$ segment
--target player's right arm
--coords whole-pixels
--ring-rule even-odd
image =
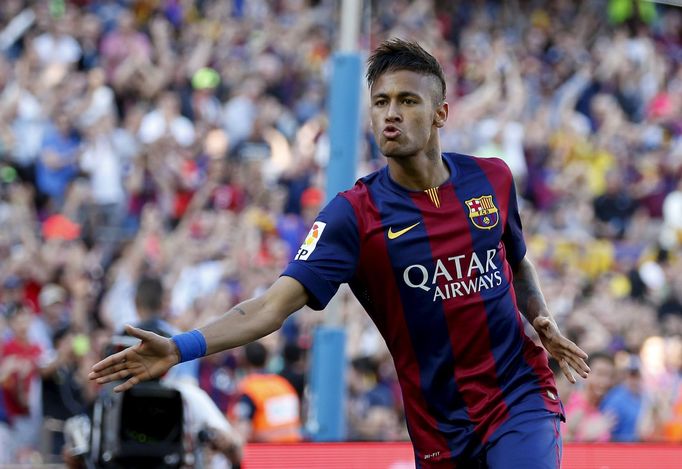
[[[300,282],[288,276],[282,276],[265,292],[257,297],[243,302],[202,328],[198,329],[205,339],[206,347],[206,355],[236,347],[258,339],[280,328],[284,320],[292,313],[304,306],[308,301],[308,294]],[[127,380],[113,389],[117,392],[125,391],[140,382],[162,376],[173,366],[181,361],[180,352],[173,339],[160,336],[151,332],[127,326],[127,333],[141,340],[138,344],[108,357],[93,366],[89,377],[101,384],[113,381]]]
[[[181,334],[169,339],[127,325],[126,332],[142,341],[138,344],[108,357],[94,365],[89,376],[100,384],[120,380],[127,380],[113,389],[118,392],[125,391],[141,381],[162,376],[175,364],[249,343],[277,330],[288,316],[307,304],[314,309],[323,309],[336,292],[340,284],[349,281],[355,271],[358,259],[359,245],[358,226],[354,210],[349,201],[341,196],[336,196],[318,216],[296,257],[288,266],[281,277],[262,295],[239,304],[223,315],[200,329]]]
[[[233,308],[215,321],[199,329],[206,339],[207,345],[207,355],[239,346],[254,341],[279,329],[284,321],[289,315],[303,307],[308,301],[308,294],[302,284],[295,279],[287,276],[282,276],[263,294],[255,298],[243,302]]]

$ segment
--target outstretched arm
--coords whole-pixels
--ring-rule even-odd
[[[290,277],[282,276],[266,291],[260,296],[241,303],[199,330],[205,340],[207,355],[239,346],[260,338],[280,328],[283,322],[290,314],[304,306],[308,300],[308,295],[304,287],[296,280]],[[150,332],[127,326],[126,331],[131,335],[141,340],[141,342],[106,358],[93,366],[89,377],[101,384],[118,380],[127,380],[113,389],[117,392],[125,391],[142,381],[162,376],[173,366],[181,361],[180,352],[173,340]]]
[[[586,378],[590,370],[585,361],[587,354],[571,341],[564,337],[561,333],[547,306],[544,296],[541,291],[536,270],[530,260],[526,257],[518,265],[514,271],[514,288],[518,306],[521,312],[537,332],[544,347],[559,363],[563,372],[571,383],[577,382],[570,369],[574,369],[581,377]]]
[[[243,302],[236,306],[216,320],[199,329],[206,339],[207,345],[207,355],[239,346],[254,341],[279,329],[286,318],[291,314],[304,306],[308,300],[308,295],[301,283],[291,277],[282,276],[264,293],[260,296]]]

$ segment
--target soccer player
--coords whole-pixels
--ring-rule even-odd
[[[278,329],[287,316],[306,304],[315,309],[325,308],[341,283],[347,282],[382,334],[394,359],[405,403],[405,413],[418,468],[488,467],[493,468],[559,468],[562,451],[559,426],[564,414],[545,351],[526,336],[520,313],[532,324],[546,350],[560,363],[563,373],[574,383],[573,369],[584,378],[589,371],[585,353],[561,334],[545,303],[534,268],[526,253],[512,175],[503,161],[441,152],[438,131],[448,118],[444,76],[438,61],[415,43],[395,39],[382,43],[369,59],[367,77],[370,90],[371,122],[376,140],[389,165],[359,180],[353,188],[336,196],[320,213],[294,260],[264,294],[241,303],[205,327],[178,335],[169,340],[130,327],[130,333],[141,339],[141,343],[95,364],[91,377],[101,383],[126,379],[116,388],[121,392],[141,381],[159,375],[177,363],[245,344]]]

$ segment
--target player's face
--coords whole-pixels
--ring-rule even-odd
[[[371,122],[376,141],[385,157],[400,157],[411,156],[427,150],[430,144],[434,143],[438,127],[442,127],[447,117],[447,104],[440,99],[440,85],[436,77],[405,70],[384,73],[374,83],[371,89]]]

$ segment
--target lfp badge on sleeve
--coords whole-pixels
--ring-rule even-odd
[[[465,201],[465,203],[469,209],[469,217],[475,227],[482,229],[491,229],[497,225],[499,221],[499,212],[493,201],[493,195],[486,195],[479,197],[470,199]]]
[[[316,221],[311,228],[311,229],[296,255],[295,260],[307,260],[310,255],[314,250],[326,226],[326,223],[322,222]]]

